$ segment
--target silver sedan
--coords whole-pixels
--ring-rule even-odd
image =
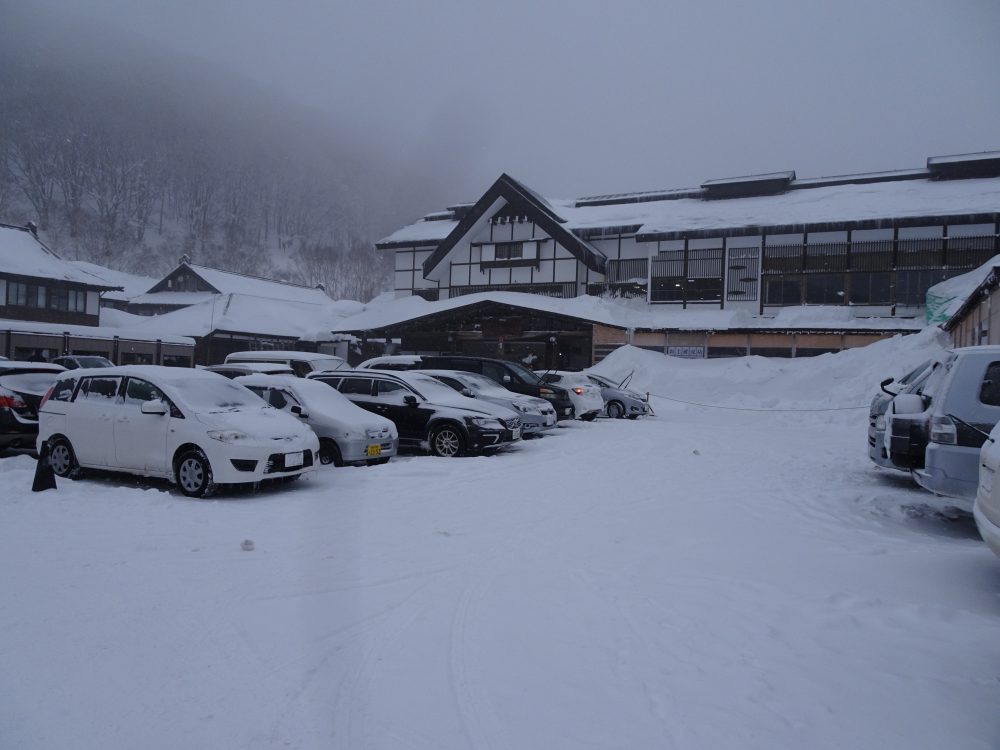
[[[441,370],[422,370],[425,374],[429,375],[468,397],[479,399],[514,410],[520,416],[522,423],[522,431],[525,436],[533,436],[556,426],[557,416],[550,402],[541,398],[515,393],[504,388],[491,379],[483,375],[463,371]]]
[[[648,400],[648,395],[644,395],[626,388],[631,375],[619,384],[606,377],[592,373],[585,373],[591,382],[601,387],[601,393],[605,403],[605,413],[612,418],[626,418],[633,419],[652,413]]]

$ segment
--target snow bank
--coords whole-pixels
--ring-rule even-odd
[[[705,404],[743,408],[784,409],[831,409],[867,406],[880,381],[889,376],[898,377],[925,361],[942,353],[948,344],[946,335],[933,326],[916,335],[898,336],[861,347],[815,357],[792,359],[767,358],[756,356],[723,359],[687,360],[629,346],[616,350],[592,369],[597,373],[619,380],[634,371],[632,388],[669,398]]]

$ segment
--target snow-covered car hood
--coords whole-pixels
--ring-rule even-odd
[[[490,416],[505,420],[519,416],[513,410],[482,399],[472,399],[461,395],[456,392],[455,399],[435,395],[434,399],[424,403],[429,406],[433,406],[458,409],[465,412],[476,412],[486,416]]]
[[[245,433],[249,438],[274,439],[292,437],[307,438],[313,435],[311,430],[294,417],[268,406],[263,406],[259,408],[238,409],[227,411],[194,414],[195,419],[213,429],[226,430],[238,430]]]
[[[305,422],[312,425],[334,429],[338,431],[355,431],[378,430],[389,429],[392,434],[396,434],[395,424],[390,420],[379,415],[373,414],[353,404],[354,410],[349,412],[345,409],[339,408],[332,409],[306,404],[306,410],[309,415]]]

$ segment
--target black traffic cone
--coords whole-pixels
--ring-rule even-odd
[[[32,488],[32,492],[38,492],[50,489],[57,489],[55,474],[51,466],[49,458],[49,449],[48,440],[42,444],[37,463]]]

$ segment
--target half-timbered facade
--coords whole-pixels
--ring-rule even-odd
[[[518,291],[565,298],[588,294],[644,299],[650,304],[682,308],[742,310],[757,316],[771,316],[791,306],[830,306],[847,308],[853,317],[922,317],[928,287],[976,267],[1000,251],[1000,151],[976,154],[929,158],[924,169],[803,179],[790,172],[708,181],[693,189],[607,195],[570,200],[549,200],[504,174],[475,202],[455,205],[401,229],[377,243],[377,248],[394,252],[396,296],[418,295],[432,301],[485,291]]]

